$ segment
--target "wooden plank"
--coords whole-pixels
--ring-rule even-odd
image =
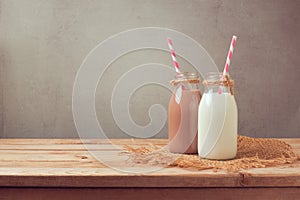
[[[211,170],[203,170],[199,171],[194,169],[178,168],[166,168],[152,167],[148,167],[149,170],[152,170],[152,172],[144,173],[137,173],[141,170],[146,168],[141,166],[129,167],[124,166],[117,170],[108,167],[103,169],[81,168],[73,169],[75,168],[35,168],[34,170],[28,169],[22,167],[8,168],[2,168],[0,172],[4,175],[17,176],[17,175],[24,176],[34,176],[38,174],[42,176],[56,176],[60,175],[65,176],[76,176],[80,175],[95,176],[111,176],[115,175],[134,176],[166,176],[170,175],[175,176],[183,176],[183,175],[210,177],[208,176],[221,178],[228,177],[237,177],[241,175],[237,173],[227,173],[226,171],[222,170],[215,172]],[[129,170],[132,169],[132,172],[124,172]]]
[[[136,188],[128,188],[124,189],[118,188],[87,188],[83,189],[77,188],[78,189],[66,188],[0,188],[0,199],[4,199],[41,200],[39,199],[48,200],[64,200],[68,199],[77,200],[87,199],[91,200],[108,199],[145,199],[143,200],[152,199],[170,199],[174,200],[178,199],[182,200],[183,199],[212,199],[251,200],[255,199],[257,200],[261,199],[292,200],[298,199],[300,195],[300,188],[142,188],[137,190]]]
[[[85,146],[81,144],[46,144],[48,145],[42,144],[28,144],[24,145],[8,144],[1,144],[0,147],[0,151],[3,150],[46,150],[59,151],[63,150],[74,151],[85,151],[86,149],[87,148],[91,150],[95,150],[110,149],[111,145],[105,144],[89,144]]]
[[[0,144],[81,144],[83,140],[86,144],[98,144],[109,143],[107,142],[111,141],[114,143],[120,144],[124,144],[133,143],[133,144],[140,143],[146,143],[153,142],[157,143],[166,144],[167,143],[167,139],[161,138],[163,139],[109,139],[109,141],[105,139],[82,139],[84,140],[76,139],[5,139],[1,138],[0,140]],[[273,138],[276,139],[282,140],[290,144],[300,144],[300,138]]]
[[[176,169],[170,168],[148,174],[138,174],[126,173],[107,168],[57,168],[53,169],[45,168],[37,168],[33,169],[15,168],[10,169],[2,168],[2,174],[6,174],[0,176],[0,187],[12,187],[16,186],[21,187],[140,187],[211,187],[240,187],[239,179],[240,180],[239,174],[229,174],[225,172],[214,173],[211,171],[201,171],[200,173],[196,171],[190,171],[182,169]],[[123,168],[121,169],[125,171],[129,169]]]
[[[106,168],[107,166],[96,160],[94,161],[67,161],[69,162],[61,161],[55,161],[50,162],[48,161],[39,161],[33,162],[35,161],[27,162],[21,161],[5,162],[1,162],[0,160],[0,178],[2,174],[3,176],[3,168],[20,168],[26,169],[31,168],[34,172],[35,168]]]
[[[167,144],[167,139],[108,139],[110,140],[104,139],[82,139],[84,140],[76,139],[0,139],[0,144],[7,144],[20,145],[20,144],[24,145],[29,144],[27,145],[36,144],[45,144],[43,145],[52,144],[83,144],[81,143],[90,144],[106,144],[110,143],[121,144],[147,144],[151,143],[160,144]]]
[[[89,152],[85,151],[45,151],[25,150],[21,151],[9,150],[1,150],[0,153],[0,162],[11,162],[18,161],[29,162],[36,161],[34,162],[41,161],[46,161],[50,162],[63,161],[67,162],[72,161],[95,161],[95,160]],[[108,150],[106,151],[93,151],[92,153],[99,156],[99,158],[101,158],[105,159],[106,157],[110,157],[115,160],[119,160],[126,155],[121,156],[120,153],[123,151],[114,151]]]
[[[274,187],[278,186],[283,187],[297,186],[300,187],[300,166],[298,161],[298,167],[287,167],[281,168],[277,167],[267,168],[262,168],[252,169],[246,170],[240,173],[243,175],[242,180],[241,182],[243,186],[252,187],[270,187],[274,186]]]
[[[125,156],[120,157],[119,152],[114,150],[106,141],[98,140],[88,140],[89,144],[93,150],[89,153],[83,147],[78,139],[63,140],[55,139],[54,141],[46,139],[38,140],[40,139],[15,139],[11,140],[5,139],[5,145],[0,139],[0,181],[0,186],[39,187],[145,187],[178,187],[282,187],[300,187],[300,162],[297,162],[299,166],[256,169],[246,170],[239,173],[228,173],[223,171],[216,173],[211,170],[197,171],[193,169],[167,168],[151,173],[141,174],[123,173],[114,170],[97,161],[90,153],[99,154],[104,154],[104,159],[117,168],[124,171],[137,171],[141,169],[131,167],[125,163]],[[163,139],[143,140],[127,140],[119,139],[114,142],[121,145],[125,144],[134,145],[156,143],[160,145],[166,144],[167,140]],[[286,139],[299,153],[300,139]],[[151,170],[151,167],[147,167],[146,170]]]
[[[121,149],[125,144],[112,145],[108,144],[88,144],[84,145],[80,144],[46,144],[48,145],[42,144],[37,144],[39,145],[33,144],[20,145],[18,144],[0,144],[0,151],[5,150],[46,150],[59,151],[63,150],[74,151],[84,151],[88,149],[89,150],[111,150],[115,149],[114,147],[116,146]],[[141,145],[147,145],[146,143],[144,144],[140,144],[140,142],[137,146],[137,144],[132,144],[129,146],[135,146],[137,147]],[[163,147],[164,145],[159,144],[155,144],[155,145]]]
[[[110,146],[111,144],[106,140],[87,140],[87,142],[84,146],[79,139],[66,139],[62,140],[60,139],[21,139],[23,140],[17,139],[0,139],[0,149],[6,150],[11,149],[39,149],[68,149],[72,150],[73,149],[77,150],[78,149],[83,149],[87,147],[91,149],[102,149],[102,146]],[[145,145],[154,144],[159,146],[163,146],[168,143],[168,139],[112,139],[111,141],[113,145],[123,146],[124,145]],[[300,149],[300,139],[280,139],[288,143],[295,149]]]
[[[137,167],[136,168],[128,167],[119,167],[119,170],[123,170],[124,172],[116,171],[113,169],[96,167],[92,168],[83,166],[83,168],[76,167],[68,168],[53,168],[49,167],[45,168],[23,168],[1,168],[0,177],[0,186],[39,186],[52,187],[56,186],[65,187],[127,187],[128,185],[131,187],[154,187],[158,182],[161,187],[288,187],[300,187],[300,181],[299,168],[292,169],[286,168],[274,170],[277,168],[269,169],[265,169],[264,173],[259,173],[248,170],[238,173],[234,173],[230,174],[224,171],[216,173],[211,170],[195,171],[190,169],[167,168],[157,171],[151,173],[141,174],[124,173],[126,171],[137,172],[141,170]],[[112,183],[113,178],[114,180],[119,181],[116,185]],[[56,180],[60,180],[59,185],[57,184]]]

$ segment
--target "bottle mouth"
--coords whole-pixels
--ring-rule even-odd
[[[175,79],[199,79],[199,73],[197,72],[180,72],[182,73],[178,73],[175,77]]]
[[[170,81],[170,85],[172,86],[175,86],[181,83],[198,84],[200,83],[200,78],[198,73],[196,72],[181,72],[183,73],[178,73],[174,78],[174,79]]]

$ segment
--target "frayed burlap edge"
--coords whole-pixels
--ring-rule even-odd
[[[222,161],[202,159],[197,156],[199,155],[177,154],[171,153],[166,149],[152,144],[135,148],[127,145],[124,146],[125,153],[129,156],[128,162],[134,165],[161,166],[187,168],[193,168],[198,170],[211,169],[215,171],[222,170],[226,170],[230,172],[235,172],[246,169],[257,168],[275,167],[294,163],[300,159],[290,145],[283,141],[276,139],[254,138],[243,136],[238,136],[238,149],[236,158],[231,160]],[[294,167],[291,164],[290,167]]]

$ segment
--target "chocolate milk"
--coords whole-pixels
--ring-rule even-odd
[[[176,97],[176,92],[180,86],[177,86],[177,88],[172,95],[169,103],[169,107],[168,122],[169,128],[168,132],[169,136],[169,148],[170,152],[177,153],[197,153],[197,143],[198,135],[197,137],[198,127],[198,108],[201,97],[200,89],[189,89],[182,87],[181,95]]]

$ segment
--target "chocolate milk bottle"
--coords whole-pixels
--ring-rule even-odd
[[[174,90],[169,103],[168,120],[168,129],[169,145],[168,145],[170,152],[177,153],[197,153],[197,143],[198,135],[197,137],[198,125],[198,108],[201,97],[201,94],[198,86],[200,81],[198,73],[185,72],[176,75],[175,79],[170,82],[173,87],[174,85]]]

